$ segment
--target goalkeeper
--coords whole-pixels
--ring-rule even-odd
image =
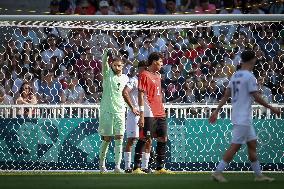
[[[115,142],[115,166],[114,173],[121,173],[123,172],[120,168],[122,157],[122,149],[123,137],[125,130],[125,115],[126,105],[122,93],[123,90],[128,81],[128,77],[122,73],[123,67],[124,65],[122,60],[118,58],[113,58],[112,54],[110,49],[105,49],[102,60],[103,80],[103,90],[102,99],[100,105],[100,114],[99,127],[98,131],[102,138],[102,142],[100,147],[99,162],[100,173],[108,172],[105,165],[106,154],[107,154],[109,144],[113,137]],[[109,63],[109,57],[111,61],[109,65]]]

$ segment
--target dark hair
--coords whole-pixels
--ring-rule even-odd
[[[132,10],[133,8],[133,4],[130,2],[127,1],[123,3],[123,6],[127,7]]]
[[[163,59],[163,55],[162,54],[157,52],[154,52],[150,54],[148,58],[148,64],[149,66],[152,65],[153,61],[158,61],[160,58]]]
[[[24,90],[24,86],[27,85],[29,86],[30,90],[28,95],[32,95],[33,93],[33,89],[30,85],[30,83],[26,82],[24,82],[20,88],[19,92],[22,97],[22,94]]]
[[[116,62],[116,61],[124,63],[122,59],[118,57],[114,57],[112,60],[112,62]]]
[[[242,62],[247,62],[255,58],[255,52],[251,50],[246,50],[242,52],[241,55]]]
[[[148,62],[145,60],[143,60],[138,63],[138,68],[143,67],[144,67],[148,66]]]

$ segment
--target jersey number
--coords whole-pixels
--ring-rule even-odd
[[[232,84],[233,85],[232,88],[233,88],[232,91],[232,101],[235,102],[237,101],[239,93],[239,89],[240,81],[233,81]]]

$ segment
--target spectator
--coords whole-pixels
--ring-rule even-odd
[[[104,1],[100,1],[99,6],[99,11],[95,14],[100,15],[115,15],[115,13],[111,11],[109,5],[108,1],[102,0]]]
[[[195,7],[194,3],[196,2],[192,0],[182,0],[181,3],[181,12],[192,12],[193,7]]]
[[[277,52],[278,52],[280,48],[280,44],[279,43],[274,36],[273,31],[273,30],[269,28],[264,31],[265,36],[264,39],[259,42],[259,44],[260,48],[264,51],[266,56],[270,58],[273,58],[277,56]]]
[[[124,66],[123,73],[127,75],[129,73],[130,69],[133,65],[134,57],[134,52],[133,48],[129,45],[130,41],[130,39],[125,37],[119,36],[117,42],[119,46],[119,53],[122,58],[122,59],[124,62]],[[126,45],[125,41],[128,40],[128,45]]]
[[[73,57],[76,58],[76,59],[80,57],[80,56],[84,51],[86,46],[88,46],[83,39],[83,35],[82,37],[83,32],[82,31],[78,31],[74,30],[75,31],[71,31],[70,36],[70,45],[72,46],[72,50],[73,50],[75,56]]]
[[[20,58],[20,54],[18,49],[16,45],[16,41],[12,39],[11,39],[9,40],[8,41],[6,47],[5,45],[4,60],[5,62],[9,62],[10,60],[10,63],[13,58],[14,56],[18,61]]]
[[[213,69],[214,73],[213,74],[213,78],[216,82],[217,87],[221,89],[222,92],[226,87],[228,84],[229,80],[226,74],[227,71],[226,71],[224,66],[222,64],[218,64],[216,65],[215,65]]]
[[[59,3],[59,12],[61,13],[70,14],[74,14],[76,6],[76,0],[61,0]]]
[[[178,46],[173,42],[169,42],[167,45],[167,49],[164,54],[164,64],[163,69],[164,67],[165,73],[167,78],[171,78],[171,74],[174,72],[171,72],[171,67],[180,64],[180,60],[182,56],[182,51],[180,51]]]
[[[57,0],[52,0],[50,3],[49,9],[50,7],[50,13],[48,14],[52,15],[55,15],[60,13],[59,9],[60,5],[59,7],[59,1]]]
[[[16,104],[37,104],[37,99],[35,93],[33,91],[33,87],[27,82],[24,82],[20,88],[19,93],[20,94],[16,101]],[[28,117],[29,113],[33,110],[29,110],[29,108],[21,108],[21,109],[18,113],[19,115],[23,115],[24,117]]]
[[[149,55],[150,54],[155,51],[152,45],[151,46],[152,40],[150,38],[146,37],[143,40],[143,46],[139,49],[138,56],[138,61],[140,61],[147,60]]]
[[[35,78],[40,80],[41,78],[41,73],[43,69],[45,64],[43,62],[41,56],[37,56],[35,60],[31,65],[31,67],[30,72],[33,73]]]
[[[61,102],[63,103],[72,104],[76,104],[83,103],[84,96],[85,96],[83,88],[79,85],[78,78],[76,78],[75,73],[71,74],[70,73],[70,78],[68,80],[68,88],[63,91],[61,98]]]
[[[80,84],[83,88],[85,92],[86,98],[86,102],[91,103],[99,103],[102,94],[102,90],[101,86],[102,86],[101,80],[99,80],[95,79],[94,72],[91,68],[87,68],[84,73],[82,79],[80,79]]]
[[[8,96],[5,92],[5,89],[4,88],[0,86],[0,105],[13,105],[14,103],[14,102],[13,98],[9,95]],[[2,117],[2,115],[4,115],[3,117],[5,117],[6,118],[9,112],[9,110],[8,109],[4,110],[5,109],[0,109],[0,117]]]
[[[166,30],[163,31],[159,32],[158,31],[155,35],[154,40],[154,47],[156,50],[156,51],[164,53],[167,49],[168,40],[167,37],[168,34]]]
[[[167,12],[165,13],[169,14],[173,14],[177,12],[177,9],[176,0],[166,0],[166,8]]]
[[[268,103],[272,103],[272,98],[273,98],[272,94],[271,89],[270,89],[264,85],[265,81],[265,78],[261,76],[257,79],[257,82],[259,87],[259,91],[261,92],[263,99],[265,99]]]
[[[73,50],[72,46],[68,44],[65,44],[63,48],[64,56],[62,64],[65,68],[69,66],[70,65],[75,65],[76,61],[80,58],[80,55],[79,54],[75,54],[75,52]]]
[[[87,48],[86,48],[84,53],[82,54],[80,59],[78,60],[77,61],[75,67],[76,73],[77,73],[79,78],[82,78],[82,74],[84,73],[85,69],[90,68],[92,68],[94,70],[95,78],[99,80],[102,80],[102,74],[101,76],[102,67],[101,62],[95,59],[91,52],[91,49]]]
[[[42,59],[45,64],[50,64],[50,61],[51,57],[55,56],[59,58],[59,60],[62,60],[64,55],[63,51],[58,48],[57,49],[56,42],[56,36],[55,36],[51,34],[47,38],[48,49],[44,51],[41,53]]]
[[[14,83],[12,88],[13,96],[13,97],[17,98],[19,96],[19,92],[20,88],[21,87],[23,83],[29,82],[33,81],[32,80],[33,75],[31,74],[27,68],[24,68],[20,70],[19,69],[20,73],[19,77],[14,80]]]
[[[92,1],[90,0],[84,0],[76,7],[75,12],[75,14],[86,15],[94,15],[96,12],[96,8]]]
[[[125,1],[123,4],[121,14],[126,15],[133,15],[134,13],[134,7],[132,3],[130,2]]]
[[[209,1],[210,0],[200,0],[199,3],[200,1],[200,5],[197,5],[195,8],[195,13],[198,14],[216,14],[216,6],[214,4],[210,4]]]
[[[18,60],[16,56],[11,56],[10,58],[12,59],[8,60],[8,61],[7,65],[8,71],[10,74],[11,72],[12,80],[16,80],[20,75],[22,71],[22,69],[19,64],[19,58]]]
[[[249,14],[264,14],[264,11],[259,8],[261,8],[260,5],[259,0],[251,0],[251,2],[248,2],[251,8],[251,11],[250,9]]]
[[[21,63],[20,61],[21,67],[23,67],[30,69],[31,68],[31,64],[35,61],[36,51],[34,48],[32,41],[30,39],[26,40],[23,44],[23,49],[21,53]]]
[[[24,46],[23,43],[27,41],[27,40],[31,40],[35,48],[37,48],[39,44],[39,39],[36,33],[32,30],[31,30],[27,27],[19,27],[14,31],[13,38],[16,42],[16,46],[19,52],[21,52]]]
[[[62,94],[62,87],[60,83],[58,81],[54,80],[54,73],[48,70],[44,70],[43,73],[42,80],[41,80],[37,98],[39,102],[40,103],[44,103],[53,104],[60,103],[60,99]]]
[[[187,78],[185,81],[185,82],[181,91],[180,95],[182,99],[181,103],[195,103],[197,101],[199,93],[196,89],[194,80],[190,78]]]
[[[164,0],[153,0],[155,1],[149,0],[138,0],[138,8],[137,12],[140,14],[165,14],[166,12],[165,5],[163,4]]]
[[[0,69],[0,87],[3,87],[5,91],[5,94],[10,95],[12,91],[13,81],[11,78],[11,74],[9,74],[7,67],[3,67],[1,68]]]
[[[279,89],[278,87],[278,91],[274,98],[274,102],[277,103],[284,103],[284,83],[282,80],[282,84],[281,82]]]
[[[220,99],[221,101],[221,99],[223,95],[221,90],[217,85],[215,80],[211,80],[210,82],[209,80],[209,86],[206,91],[205,94],[205,102],[208,103],[217,103]]]
[[[182,86],[183,86],[185,81],[184,77],[181,76],[181,73],[178,66],[176,65],[171,66],[172,76],[171,78],[166,78],[163,88],[165,89],[165,97],[167,102],[174,103],[181,102],[182,100],[182,95],[181,97],[182,90]]]
[[[59,77],[60,73],[61,74],[60,66],[61,68],[61,63],[58,57],[54,56],[52,58],[51,56],[50,63],[49,65],[48,63],[47,69],[51,71],[53,74],[54,72],[54,76],[55,78]]]
[[[269,14],[283,14],[284,12],[284,6],[283,1],[278,1],[274,2],[274,3],[270,5],[269,10]]]
[[[225,35],[225,41],[228,45],[230,41],[231,41],[233,36],[235,33],[237,29],[237,25],[236,25],[232,24],[234,25],[218,26],[213,26],[213,28],[214,36],[218,37],[222,34]],[[227,0],[225,1],[224,2],[224,7],[220,12],[220,14],[242,14],[242,13],[239,9],[235,8],[234,7],[234,0]]]
[[[234,67],[238,67],[236,66],[240,65],[241,62],[241,58],[239,53],[238,52],[238,48],[233,48],[232,51],[227,51],[228,55],[229,56],[225,57],[225,61],[227,65],[233,65]]]

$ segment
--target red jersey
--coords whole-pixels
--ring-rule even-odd
[[[160,74],[154,74],[146,70],[139,75],[138,88],[138,90],[144,92],[144,116],[147,117],[164,117],[166,116],[165,111],[162,100],[161,82],[161,78]]]

